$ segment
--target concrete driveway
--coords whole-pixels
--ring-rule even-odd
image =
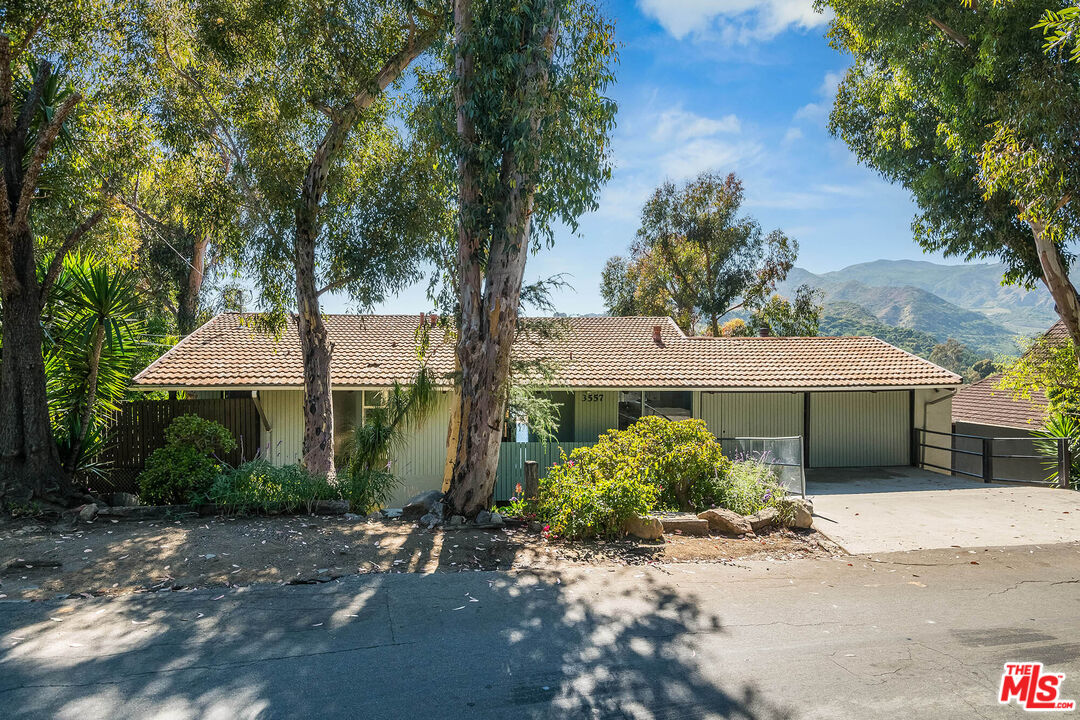
[[[952,547],[999,547],[1070,542],[1080,539],[1080,493],[1054,488],[982,483],[908,467],[889,468],[817,469],[807,472],[807,493],[814,501],[815,527],[851,553],[858,554]]]

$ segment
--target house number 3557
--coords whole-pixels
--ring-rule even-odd
[[[604,397],[604,393],[587,392],[582,394],[582,402],[599,402],[603,401]]]

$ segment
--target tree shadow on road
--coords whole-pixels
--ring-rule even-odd
[[[320,585],[271,586],[132,595],[123,598],[0,604],[0,706],[12,712],[7,717],[342,718],[450,717],[689,718],[721,717],[770,720],[795,716],[767,699],[756,685],[741,684],[720,665],[725,643],[730,641],[720,618],[703,611],[700,599],[658,568],[594,567],[562,572],[458,572],[353,576]],[[452,543],[433,540],[427,551],[444,564]]]

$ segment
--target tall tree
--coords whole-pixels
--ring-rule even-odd
[[[595,207],[598,188],[611,174],[607,151],[616,106],[602,94],[613,79],[611,68],[617,56],[611,26],[591,2],[576,0],[454,0],[453,99],[458,180],[458,227],[456,273],[458,335],[455,355],[460,371],[459,393],[448,440],[449,488],[446,499],[453,511],[471,518],[486,505],[492,493],[509,388],[511,347],[519,329],[519,310],[526,259],[542,238],[552,239],[552,223],[560,220],[576,230],[576,219],[582,212]]]
[[[804,284],[797,288],[793,297],[789,299],[777,294],[770,297],[755,300],[750,306],[750,332],[759,332],[763,329],[776,336],[787,336],[808,337],[817,336],[821,320],[823,291]]]
[[[733,174],[705,173],[679,187],[671,181],[663,183],[646,203],[629,262],[611,259],[606,267],[601,291],[610,312],[614,314],[670,314],[687,334],[695,334],[698,323],[704,321],[710,334],[720,336],[720,318],[750,301],[764,302],[767,295],[786,277],[797,255],[798,243],[777,229],[765,235],[756,219],[739,215],[745,193],[742,181]]]
[[[311,472],[334,472],[333,413],[331,386],[331,347],[320,305],[321,294],[340,290],[361,306],[367,306],[416,276],[420,246],[440,230],[446,212],[424,171],[431,163],[404,138],[391,118],[402,97],[387,94],[409,66],[448,30],[448,13],[439,0],[352,0],[334,3],[285,2],[268,4],[253,0],[204,0],[191,10],[179,5],[160,26],[159,47],[193,99],[213,121],[213,138],[232,159],[232,177],[242,193],[251,234],[251,256],[266,306],[278,314],[295,308],[304,369],[304,417],[303,462]]]
[[[870,0],[819,0],[818,6],[836,11],[828,33],[832,46],[853,56],[854,62],[840,86],[830,120],[831,131],[842,138],[863,162],[911,191],[920,209],[911,226],[924,249],[967,258],[997,257],[1008,266],[1005,281],[1030,287],[1041,281],[1050,292],[1073,341],[1080,342],[1080,300],[1068,274],[1074,258],[1068,244],[1080,234],[1080,154],[1076,151],[1080,130],[1080,64],[1070,62],[1061,48],[1045,53],[1043,33],[1034,27],[1045,14],[1046,0],[1020,0],[963,4],[958,0],[925,0],[917,3],[877,2]]]
[[[50,424],[42,346],[42,312],[66,256],[98,237],[110,237],[103,186],[121,170],[117,160],[143,141],[140,115],[123,109],[124,57],[130,57],[130,44],[114,31],[125,12],[106,4],[62,2],[51,4],[12,2],[0,16],[0,193],[4,200],[0,214],[0,310],[3,345],[0,367],[0,500],[24,500],[31,497],[62,497],[70,488],[60,463]]]

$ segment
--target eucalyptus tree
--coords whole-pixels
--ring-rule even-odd
[[[0,190],[0,315],[4,343],[0,365],[0,501],[21,501],[31,497],[62,497],[70,488],[60,463],[50,426],[43,355],[42,312],[68,253],[94,245],[123,253],[131,239],[123,224],[114,223],[104,189],[138,157],[145,140],[142,114],[131,98],[125,59],[135,54],[135,41],[118,30],[127,19],[127,9],[107,3],[83,2],[28,3],[17,0],[5,4],[0,20]]]
[[[911,191],[919,208],[911,226],[922,248],[968,259],[994,257],[1008,266],[1004,281],[1031,287],[1041,282],[1049,291],[1073,342],[1080,342],[1080,299],[1068,273],[1075,259],[1071,244],[1080,234],[1080,155],[1076,152],[1080,130],[1080,64],[1069,60],[1071,2],[1053,2],[1048,19],[1046,0],[968,3],[957,0],[922,0],[918,2],[878,2],[874,0],[819,0],[818,6],[836,12],[828,33],[833,48],[852,54],[854,61],[839,87],[830,122],[831,131],[843,139],[861,161]],[[1053,24],[1064,15],[1066,25]]]
[[[454,281],[457,317],[456,361],[460,371],[459,391],[448,438],[449,504],[455,512],[471,517],[484,507],[493,490],[511,371],[511,346],[519,330],[519,309],[527,255],[544,241],[551,242],[556,221],[575,229],[579,214],[595,207],[599,187],[610,176],[609,137],[614,124],[615,104],[602,94],[612,81],[616,52],[612,26],[592,3],[582,0],[454,0],[454,27],[452,101],[454,112],[453,151],[456,158],[458,190],[458,221]]]
[[[447,221],[445,197],[426,174],[431,162],[395,119],[407,97],[401,82],[407,69],[447,33],[449,16],[443,3],[433,0],[260,3],[256,0],[198,0],[170,7],[158,17],[157,50],[184,87],[188,99],[208,120],[211,138],[232,163],[229,176],[241,195],[251,267],[259,284],[264,305],[274,317],[295,309],[303,366],[304,464],[311,472],[334,472],[330,344],[319,298],[331,290],[346,294],[356,305],[367,307],[416,277],[422,247]]]
[[[615,314],[670,314],[687,334],[695,334],[699,322],[704,321],[710,334],[720,336],[720,318],[745,304],[762,303],[793,266],[798,250],[798,243],[777,229],[765,234],[756,218],[739,214],[745,195],[743,183],[736,175],[706,172],[679,186],[669,180],[658,187],[642,209],[641,223],[628,261],[612,258],[605,268],[601,290],[609,311]]]

